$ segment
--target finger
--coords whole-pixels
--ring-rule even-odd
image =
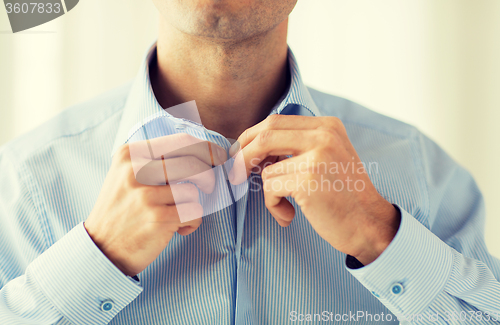
[[[254,167],[253,168],[254,165],[252,161],[251,160],[252,172],[254,173],[261,174],[264,169],[269,166],[275,163],[279,160],[280,157],[276,156],[269,156],[259,163]]]
[[[264,181],[263,185],[265,201],[266,206],[269,211],[281,226],[284,227],[288,226],[292,221],[295,215],[295,210],[293,206],[286,198],[287,196],[291,196],[295,185],[296,184],[294,179],[295,175],[287,175]]]
[[[201,161],[197,157],[191,156],[185,156],[183,157],[178,157],[162,160],[152,160],[142,168],[138,172],[135,177],[138,182],[145,185],[159,185],[174,184],[177,182],[186,181],[190,181],[194,183],[205,193],[212,193],[215,186],[215,176],[212,167]]]
[[[269,156],[291,155],[295,156],[312,149],[318,145],[319,138],[325,136],[323,131],[317,130],[273,130],[262,133],[255,139],[245,147],[236,155],[234,164],[229,176],[230,181],[234,184],[241,184],[250,174],[252,168]]]
[[[227,153],[223,148],[215,144],[195,138],[187,134],[176,134],[147,140],[134,142],[129,144],[130,155],[135,173],[146,164],[155,159],[169,158],[185,156],[194,156],[208,165],[214,166],[223,164],[227,159]]]
[[[196,224],[196,219],[201,219],[203,215],[203,207],[198,203],[183,203],[185,204],[180,204],[175,206],[177,210],[179,221],[184,225],[188,226],[194,224]]]
[[[208,165],[215,166],[221,165],[226,162],[227,158],[227,154],[225,150],[221,147],[216,144],[209,142],[201,142],[189,146],[183,147],[174,151],[168,152],[162,155],[164,159],[169,158],[187,156],[194,156]]]
[[[164,224],[170,229],[171,229],[172,224],[178,226],[177,232],[182,235],[185,236],[193,232],[200,226],[202,222],[203,210],[202,206],[198,203],[185,203],[183,204],[179,204],[175,206],[166,206],[165,220]]]
[[[194,156],[208,164],[215,163],[211,165],[219,165],[225,162],[227,158],[227,154],[225,150],[216,144],[199,139],[184,133],[177,134],[156,138],[149,140],[153,151],[154,156],[157,160],[162,156],[165,158],[185,156],[189,155]]]
[[[183,223],[183,225],[185,224],[187,225],[182,227],[177,231],[180,235],[185,236],[186,236],[192,233],[198,229],[202,222],[202,218],[199,218],[195,219],[185,223]]]
[[[262,176],[263,180],[278,176],[290,174],[312,172],[316,173],[327,172],[327,167],[326,163],[322,165],[319,160],[315,161],[315,157],[310,155],[307,153],[298,156],[279,161],[271,165],[266,166],[262,171]]]
[[[286,227],[291,224],[295,215],[295,210],[293,206],[287,199],[283,197],[280,200],[278,204],[272,207],[267,208],[281,227]]]
[[[190,202],[199,203],[199,195],[198,188],[194,184],[186,183],[182,184],[175,184],[163,186],[157,186],[151,187],[151,191],[147,193],[151,200],[157,204],[162,205],[172,205],[186,203]]]
[[[262,161],[256,166],[252,168],[252,172],[258,174],[262,174],[263,171],[266,167],[271,166],[276,163],[284,160],[289,159],[288,157],[283,155],[284,156],[270,156],[266,158]]]
[[[162,214],[159,220],[159,223],[170,226],[182,223],[184,224],[181,226],[187,226],[193,224],[195,224],[194,220],[202,218],[203,214],[203,208],[201,204],[196,202],[189,202],[175,205],[165,205],[161,208]]]
[[[293,115],[272,115],[261,122],[248,129],[237,138],[238,145],[234,145],[234,148],[238,147],[243,148],[251,142],[262,132],[266,130],[301,130],[314,129],[324,125],[325,124],[324,119],[316,117],[301,116]],[[235,152],[230,151],[230,155],[233,156]]]

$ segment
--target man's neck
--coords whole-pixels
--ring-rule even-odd
[[[286,36],[287,30],[287,20],[269,32],[241,41],[224,41],[198,37],[182,33],[162,20],[157,45],[157,61],[151,63],[151,80],[156,98],[162,107],[166,108],[192,100],[196,101],[202,122],[206,128],[218,132],[228,138],[236,139],[245,129],[263,120],[286,90],[288,83],[288,69]]]

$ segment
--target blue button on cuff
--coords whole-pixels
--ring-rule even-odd
[[[404,290],[404,288],[402,284],[400,283],[396,283],[392,285],[391,289],[391,293],[395,295],[400,295]]]
[[[114,306],[114,305],[113,301],[109,300],[107,300],[102,302],[100,307],[103,312],[108,312],[112,310]]]

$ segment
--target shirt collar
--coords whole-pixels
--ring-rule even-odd
[[[128,142],[133,132],[144,124],[150,116],[159,114],[168,116],[169,114],[165,112],[156,99],[151,85],[149,71],[149,64],[156,54],[156,41],[150,48],[144,58],[138,73],[132,84],[129,94],[126,101],[114,144],[112,153],[116,152],[118,147]],[[288,54],[291,80],[290,85],[287,92],[272,110],[270,114],[292,114],[299,115],[322,116],[314,101],[308,89],[303,83],[296,60],[290,48]]]

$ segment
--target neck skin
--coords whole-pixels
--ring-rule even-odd
[[[154,93],[160,105],[165,108],[193,100],[196,101],[202,123],[207,129],[215,131],[230,139],[236,139],[246,129],[265,119],[287,88],[289,76],[287,56],[288,50],[286,40],[288,19],[273,29],[249,39],[236,41],[216,40],[186,34],[176,29],[162,19],[160,23],[160,30],[157,45],[157,61],[150,64],[150,75]]]

